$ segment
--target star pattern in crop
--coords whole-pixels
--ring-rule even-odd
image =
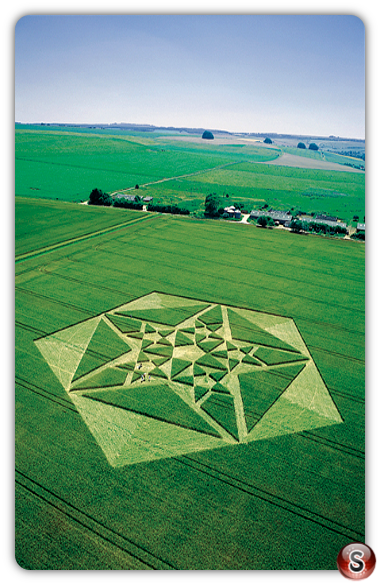
[[[229,306],[156,293],[152,293],[92,319],[36,341],[37,346],[81,413],[112,465],[122,465],[133,462],[171,456],[196,450],[220,447],[227,444],[246,443],[254,440],[329,424],[339,424],[342,420],[293,321],[287,318]],[[108,434],[115,433],[115,426],[122,429],[110,448]],[[141,441],[147,441],[143,449]]]

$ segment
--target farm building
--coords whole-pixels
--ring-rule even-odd
[[[287,222],[290,222],[292,219],[292,215],[288,213],[279,211],[271,211],[269,215],[275,222],[279,221],[279,224],[283,225]]]
[[[357,231],[365,231],[365,223],[357,223]]]
[[[232,206],[224,208],[224,213],[229,214],[227,215],[231,218],[241,219],[241,212],[240,210],[235,208],[235,206]]]
[[[250,218],[252,219],[256,219],[264,214],[264,212],[259,210],[252,210],[250,213]]]
[[[279,211],[273,210],[268,211],[258,210],[252,210],[250,214],[250,218],[256,219],[261,216],[269,217],[273,219],[274,221],[280,223],[278,224],[284,225],[292,220],[292,215],[286,212]]]
[[[316,219],[322,216],[316,216],[316,218],[309,219],[305,220],[306,219],[302,220],[308,223],[312,222],[314,223],[323,224],[332,227],[338,227],[338,226],[346,229],[347,228],[347,224],[346,223],[341,221],[337,221],[337,218],[323,219]],[[329,216],[324,216],[327,217]]]
[[[143,202],[145,203],[149,203],[153,201],[153,197],[151,196],[147,196],[143,198]]]
[[[314,220],[315,221],[320,221],[325,223],[330,222],[335,222],[335,224],[338,220],[338,218],[337,217],[329,216],[325,214],[316,214]],[[329,225],[328,223],[327,225]]]
[[[134,195],[128,195],[121,193],[119,193],[114,196],[115,199],[123,199],[131,202],[135,202],[136,200],[136,196]]]

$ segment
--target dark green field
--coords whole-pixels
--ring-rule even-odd
[[[173,569],[336,570],[337,553],[347,542],[365,541],[364,424],[365,248],[362,243],[258,229],[251,226],[84,206],[50,199],[84,200],[94,186],[107,190],[237,162],[238,166],[191,178],[191,186],[201,198],[213,183],[220,189],[245,189],[241,177],[269,180],[265,170],[259,173],[254,147],[247,147],[249,161],[240,162],[242,155],[194,146],[186,154],[174,144],[162,155],[150,152],[146,137],[102,136],[102,148],[96,140],[89,152],[89,137],[60,132],[56,150],[52,147],[57,135],[36,136],[22,131],[16,156],[16,211],[16,560],[27,569]],[[123,310],[123,305],[155,292],[184,298],[186,317],[213,303],[282,317],[292,319],[326,387],[326,394],[344,422],[307,428],[245,443],[236,441],[237,427],[231,416],[231,396],[220,391],[205,398],[200,383],[196,398],[206,405],[198,409],[220,418],[231,438],[230,444],[118,467],[110,465],[90,424],[80,413],[75,392],[67,392],[35,343],[55,334],[58,354],[63,346],[60,336],[77,349],[66,331],[82,331],[102,314],[111,314],[109,328],[99,328],[99,339],[108,346],[107,360],[120,354],[121,348],[108,339],[112,327],[123,327],[137,347],[143,335],[134,323],[146,317],[158,328],[155,308]],[[285,198],[291,180],[315,185],[310,188],[347,193],[342,199],[363,205],[364,178],[359,174],[339,172],[313,177],[311,169],[295,177],[291,168],[280,176],[272,165],[272,182]],[[127,415],[132,418],[155,409],[157,418],[166,417],[158,397],[164,377],[145,398],[136,379],[136,395],[130,394],[127,407],[140,413]],[[184,315],[175,318],[177,308],[165,308],[165,319],[172,320],[160,336],[168,339]],[[286,369],[278,355],[285,346],[270,353],[265,347],[256,354],[265,363],[277,362]],[[88,346],[88,358],[104,363],[100,341]],[[219,327],[221,317],[216,315],[196,321],[198,328]],[[165,372],[165,343],[157,343],[156,368]],[[252,339],[235,316],[236,334],[244,347]],[[112,368],[111,385],[131,373],[117,364]],[[107,389],[86,399],[95,407],[112,392]],[[271,374],[260,378],[260,390],[272,377],[282,392],[284,380]],[[253,417],[261,416],[267,405],[252,400]],[[186,365],[175,361],[175,375],[186,377]],[[190,333],[185,328],[178,340],[179,353]],[[249,374],[240,374],[245,393],[249,392]],[[65,356],[63,350],[58,367],[65,377]],[[84,154],[72,157],[74,139]],[[140,161],[160,157],[156,168]],[[178,423],[194,425],[190,413]],[[268,182],[258,194],[267,199]],[[124,414],[125,396],[116,405]],[[157,336],[145,326],[145,338]],[[105,376],[98,374],[94,384],[102,384]],[[168,397],[167,410],[176,406]],[[292,403],[284,416],[292,417]],[[205,435],[211,446],[216,437]],[[214,358],[224,361],[224,352]],[[262,346],[272,343],[263,337]]]

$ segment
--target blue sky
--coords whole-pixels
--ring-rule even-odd
[[[297,134],[333,135],[364,139],[365,127],[365,83],[364,24],[356,16],[306,15],[302,16],[222,15],[161,15],[67,16],[51,15],[47,16],[25,16],[18,21],[15,32],[15,120],[24,122],[104,123],[127,122],[171,126],[201,127],[239,132],[272,132]]]

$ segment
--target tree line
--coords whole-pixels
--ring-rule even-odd
[[[312,221],[308,222],[297,219],[293,219],[290,224],[291,231],[299,233],[300,231],[307,232],[311,232],[319,234],[321,233],[326,234],[348,234],[347,228],[338,224],[336,225],[330,225],[323,223]]]
[[[89,204],[102,206],[133,209],[136,210],[143,210],[143,201],[137,194],[134,201],[124,198],[117,199],[115,200],[108,194],[99,189],[93,189],[90,194],[89,200]],[[152,211],[172,214],[189,215],[189,210],[175,205],[165,205],[148,203],[146,206],[147,211]]]

